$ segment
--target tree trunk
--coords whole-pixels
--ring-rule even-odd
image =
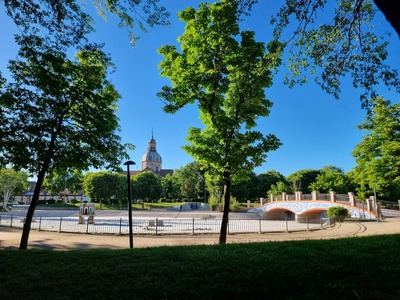
[[[385,16],[388,21],[392,26],[400,37],[400,3],[399,1],[389,0],[374,0],[374,2],[378,8]]]
[[[42,166],[41,166],[37,177],[37,181],[29,208],[26,216],[20,243],[19,249],[23,250],[27,249],[28,242],[32,219],[40,195],[40,191],[44,181],[47,172],[54,155],[56,140],[60,132],[63,118],[61,117],[57,122],[57,126],[55,131],[51,135],[51,139],[49,143],[49,146],[46,152],[43,162]]]
[[[42,168],[38,175],[37,181],[29,208],[26,216],[20,243],[20,248],[18,249],[23,250],[27,249],[28,242],[32,219],[39,197],[41,188],[45,177],[45,174],[47,170],[47,168],[42,167]]]
[[[3,210],[5,210],[5,205],[6,199],[5,201],[6,195],[6,190],[4,187],[3,196]]]
[[[219,244],[226,244],[227,230],[229,218],[230,203],[231,185],[231,176],[230,172],[226,171],[224,171],[223,179],[224,185],[224,205],[223,216],[221,224],[220,235],[219,240]]]

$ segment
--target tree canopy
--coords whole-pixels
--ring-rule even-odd
[[[90,197],[93,202],[104,203],[110,203],[114,199],[119,202],[126,202],[127,198],[127,189],[126,178],[123,174],[106,171],[101,171],[95,172],[88,173],[84,176],[83,185],[84,193]]]
[[[262,173],[257,176],[257,179],[256,186],[252,188],[256,189],[255,190],[255,197],[258,198],[262,197],[266,197],[268,191],[271,189],[272,185],[276,185],[279,181],[286,184],[287,182],[286,178],[282,174],[275,170],[269,170],[268,172]]]
[[[78,44],[86,40],[86,35],[93,30],[94,20],[86,10],[84,2],[76,0],[3,0],[8,16],[12,18],[15,23],[24,35],[35,34],[41,33],[43,37],[64,46],[69,46]],[[138,28],[146,31],[146,26],[165,25],[169,23],[169,13],[164,6],[160,5],[159,0],[136,0],[132,1],[120,0],[94,0],[93,3],[100,16],[106,18],[108,14],[115,16],[120,20],[119,25],[127,28],[130,40],[134,44],[138,37],[136,30]]]
[[[288,182],[280,181],[275,184],[272,184],[269,190],[268,191],[267,196],[271,195],[271,194],[275,196],[278,195],[280,195],[285,192],[286,193],[292,192],[292,191],[291,187],[286,183]]]
[[[320,174],[316,177],[315,181],[310,184],[309,189],[315,191],[326,193],[330,191],[334,191],[338,193],[344,194],[350,192],[354,190],[351,180],[341,169],[332,166],[328,166],[321,169]]]
[[[55,171],[49,174],[44,181],[43,187],[52,194],[56,194],[66,190],[75,194],[83,190],[83,177],[82,171],[78,170],[67,170],[69,169],[61,171]]]
[[[3,206],[3,210],[7,210],[7,205],[9,201],[11,196],[24,191],[28,186],[28,173],[21,171],[17,171],[13,169],[9,168],[0,169],[0,194],[2,194]]]
[[[135,199],[140,199],[148,201],[155,201],[159,200],[162,194],[162,190],[161,179],[158,175],[150,171],[145,172],[141,173],[132,177],[132,193]]]
[[[53,44],[38,36],[17,36],[16,40],[20,47],[17,60],[10,60],[9,67],[12,79],[0,89],[0,99],[1,115],[6,116],[0,126],[0,140],[1,144],[0,155],[3,162],[8,163],[19,169],[24,169],[37,176],[37,182],[25,223],[21,245],[22,249],[26,248],[31,220],[45,176],[54,170],[64,170],[68,168],[84,170],[91,166],[98,168],[102,166],[117,168],[121,159],[126,157],[125,148],[121,143],[117,131],[119,127],[116,115],[116,105],[119,95],[112,84],[107,79],[108,71],[111,65],[110,59],[96,45],[88,45],[80,49],[74,60],[69,59],[63,48],[55,48]]]
[[[305,169],[301,169],[291,174],[287,177],[287,180],[291,183],[293,192],[294,191],[301,191],[304,193],[309,193],[311,192],[310,188],[310,184],[313,183],[320,174],[320,170]]]
[[[360,129],[367,131],[361,142],[354,149],[353,154],[356,160],[356,166],[353,173],[355,180],[359,185],[359,191],[362,196],[371,195],[375,189],[379,196],[385,199],[394,201],[400,199],[400,103],[392,104],[382,98],[377,98],[373,100],[375,104],[372,115],[368,116],[366,122],[360,125]]]
[[[311,77],[326,92],[338,98],[341,91],[342,81],[350,76],[354,88],[359,88],[361,93],[361,102],[363,107],[370,109],[374,103],[369,100],[377,96],[377,88],[382,84],[399,93],[400,88],[399,70],[386,63],[388,56],[387,48],[388,44],[387,39],[384,34],[375,29],[379,26],[374,26],[377,21],[376,14],[377,10],[381,10],[389,22],[400,36],[400,5],[398,1],[370,0],[342,0],[332,1],[310,0],[284,0],[278,13],[270,19],[274,32],[274,37],[285,45],[285,50],[288,58],[285,63],[289,71],[286,77],[286,83],[290,86],[306,83]],[[254,0],[236,0],[249,11],[253,5],[260,1]]]
[[[258,131],[252,130],[255,126],[257,118],[268,115],[272,103],[266,99],[264,89],[272,84],[272,72],[280,63],[281,44],[273,42],[267,45],[255,41],[254,32],[248,31],[240,32],[238,22],[238,6],[234,0],[223,0],[214,4],[201,3],[198,9],[188,8],[179,14],[181,20],[186,23],[185,31],[179,38],[181,50],[173,46],[165,46],[160,49],[163,59],[160,65],[162,75],[170,79],[173,86],[164,86],[159,94],[165,102],[165,112],[174,113],[187,104],[197,102],[204,129],[190,128],[188,138],[189,143],[185,148],[206,171],[222,178],[225,188],[224,203],[224,213],[221,228],[220,242],[225,244],[232,177],[242,172],[248,172],[265,161],[267,151],[276,149],[280,143],[274,135],[265,135]]]
[[[164,198],[172,200],[181,199],[180,188],[180,184],[177,177],[173,175],[169,174],[167,174],[167,175],[161,178],[161,183],[163,192],[162,195]]]
[[[179,186],[180,192],[180,197],[189,200],[193,200],[195,201],[201,198],[204,198],[204,177],[200,169],[199,163],[192,162],[174,171],[173,177],[175,178]]]

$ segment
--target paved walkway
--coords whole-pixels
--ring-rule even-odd
[[[330,228],[321,230],[286,233],[246,234],[237,234],[228,236],[228,243],[243,243],[252,242],[275,241],[318,239],[331,239],[355,236],[380,235],[383,234],[400,234],[400,218],[389,218],[384,221],[379,223],[375,222],[351,222],[339,223]],[[60,250],[81,249],[104,248],[119,249],[128,248],[129,243],[127,236],[74,234],[49,232],[40,232],[33,230],[30,234],[29,247],[38,249],[53,249]],[[218,244],[218,234],[206,234],[204,235],[144,236],[134,236],[134,247],[150,247],[180,245]],[[18,247],[21,234],[21,230],[5,228],[0,227],[0,248],[16,248]]]

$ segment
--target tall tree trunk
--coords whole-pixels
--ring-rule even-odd
[[[219,244],[226,244],[227,230],[229,219],[230,202],[231,186],[231,175],[229,171],[224,171],[223,177],[224,187],[224,205],[223,216],[221,224],[220,235],[219,240]]]
[[[5,186],[4,190],[3,199],[3,210],[6,211],[7,206],[7,202],[8,192]]]
[[[388,21],[392,26],[400,37],[400,3],[399,1],[391,0],[374,0],[374,2],[378,8],[385,16]]]
[[[45,177],[46,172],[47,171],[42,168],[38,175],[37,181],[29,208],[26,216],[20,243],[20,248],[18,249],[23,250],[27,249],[28,242],[32,219],[39,197],[41,188]]]
[[[40,191],[42,186],[47,172],[54,155],[54,151],[56,142],[56,138],[57,138],[60,132],[62,123],[62,117],[57,122],[57,126],[56,130],[52,133],[48,148],[41,167],[38,174],[37,181],[29,208],[26,216],[20,243],[19,249],[23,250],[27,249],[28,242],[31,226],[33,215],[40,195]]]

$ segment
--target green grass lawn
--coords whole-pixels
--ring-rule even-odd
[[[218,246],[169,247],[126,250],[37,251],[16,251],[0,250],[0,299],[183,299],[400,299],[400,235],[390,235],[336,240],[316,241],[280,242]]]

